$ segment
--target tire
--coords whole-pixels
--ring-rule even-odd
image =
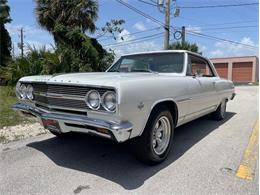
[[[141,136],[135,139],[134,144],[135,153],[137,158],[143,162],[150,165],[154,165],[160,163],[166,159],[168,155],[172,145],[173,141],[174,129],[174,125],[173,118],[170,112],[166,106],[162,106],[160,107],[156,107],[152,112],[145,127],[144,131]]]
[[[53,134],[54,135],[59,138],[63,138],[68,137],[68,135],[71,133],[60,133],[49,130],[49,132]]]
[[[225,100],[224,99],[218,107],[216,111],[212,113],[212,115],[213,119],[219,121],[224,119],[226,114],[226,107],[227,101]]]

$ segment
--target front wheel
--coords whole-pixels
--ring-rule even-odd
[[[152,165],[157,164],[165,160],[168,155],[173,141],[174,129],[173,117],[167,107],[162,106],[155,109],[151,114],[144,130],[143,134],[135,140],[135,151],[137,155],[137,158],[146,163]]]
[[[67,137],[72,134],[70,132],[68,133],[61,133],[50,130],[49,131],[50,133],[54,135],[58,138],[61,138],[62,139]]]

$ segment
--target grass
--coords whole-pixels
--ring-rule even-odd
[[[0,86],[0,129],[4,127],[5,126],[13,126],[18,124],[30,122],[31,121],[26,118],[21,116],[11,108],[12,105],[17,102],[17,99],[15,95],[14,88],[12,87],[4,86]]]

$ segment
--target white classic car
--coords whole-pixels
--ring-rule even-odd
[[[77,73],[41,76],[30,76],[21,78],[17,84],[16,91],[19,102],[12,107],[25,115],[30,115],[38,118],[39,122],[52,133],[59,137],[63,137],[67,132],[78,132],[96,135],[114,140],[118,142],[122,142],[132,139],[138,156],[142,161],[152,164],[159,163],[167,157],[173,141],[174,129],[183,124],[210,113],[215,119],[220,120],[225,117],[226,105],[227,101],[235,97],[234,86],[231,81],[220,78],[211,62],[198,54],[182,50],[168,50],[125,55],[118,59],[106,72],[92,73]]]

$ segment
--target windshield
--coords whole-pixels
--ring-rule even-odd
[[[184,61],[184,53],[155,53],[151,54],[142,54],[126,56],[122,56],[108,71],[109,72],[150,72],[171,73],[180,73],[183,71]]]

